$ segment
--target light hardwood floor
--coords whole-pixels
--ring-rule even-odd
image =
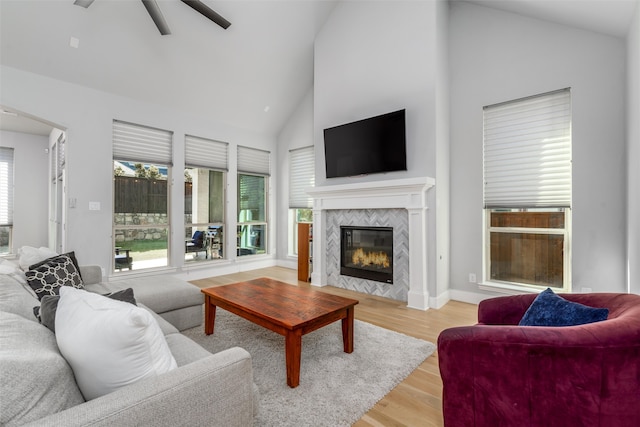
[[[357,427],[399,427],[403,426],[438,427],[443,425],[441,405],[442,383],[439,372],[436,352],[428,358],[411,374],[382,399],[352,426]],[[334,287],[327,286],[313,289],[357,299],[361,302],[355,308],[355,317],[360,320],[435,343],[440,332],[449,327],[474,324],[477,320],[477,305],[451,301],[439,310],[433,309],[423,311],[407,308],[403,302],[364,294]],[[297,271],[278,266],[262,269],[192,281],[197,286],[203,288],[227,284],[262,277],[267,277],[302,287],[310,287],[309,283],[297,281]]]

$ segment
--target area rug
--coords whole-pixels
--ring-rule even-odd
[[[183,333],[213,353],[235,346],[242,347],[251,354],[255,382],[260,392],[260,406],[255,426],[324,426],[328,427],[349,426],[359,419],[383,397],[436,350],[432,343],[411,337],[356,320],[354,327],[354,353],[348,354],[343,352],[340,320],[302,337],[302,347],[300,385],[292,390],[286,383],[284,337],[219,308],[216,313],[215,330],[214,335],[206,336],[202,326],[188,330]]]

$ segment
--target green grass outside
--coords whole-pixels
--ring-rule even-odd
[[[123,250],[127,249],[133,252],[143,252],[159,250],[161,249],[166,250],[168,246],[167,240],[134,240],[132,241],[124,242],[121,244],[116,245]]]
[[[168,245],[167,240],[132,240],[134,241],[124,242],[116,246],[123,250],[123,251],[128,249],[132,258],[135,260],[146,260],[166,258]]]

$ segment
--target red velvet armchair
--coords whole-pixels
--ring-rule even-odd
[[[478,309],[478,325],[451,328],[442,332],[438,339],[439,366],[443,383],[443,414],[445,427],[498,427],[502,426],[553,427],[589,426],[610,427],[640,427],[640,295],[628,294],[596,293],[592,294],[559,294],[565,299],[593,307],[605,307],[609,309],[608,320],[584,325],[560,327],[516,326],[537,295],[522,295],[493,298],[481,302]]]

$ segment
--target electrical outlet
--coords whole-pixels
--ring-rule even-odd
[[[474,273],[469,273],[469,279],[468,279],[470,283],[476,283],[476,274]]]

